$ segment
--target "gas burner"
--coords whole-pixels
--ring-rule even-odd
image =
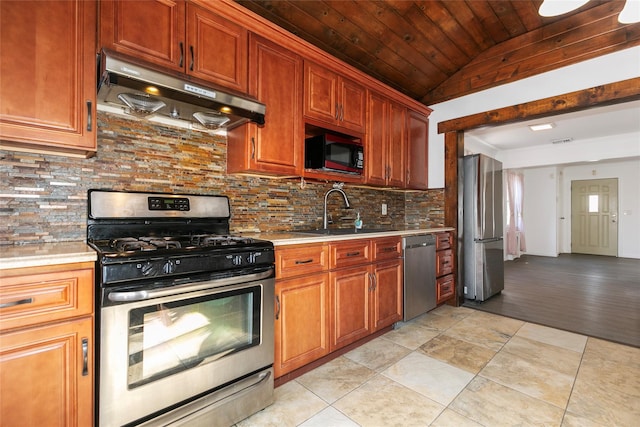
[[[140,237],[139,240],[149,243],[159,249],[180,249],[181,245],[180,242],[170,237]]]
[[[179,249],[181,246],[179,242],[170,238],[154,237],[142,237],[138,238],[130,237],[124,237],[110,240],[109,246],[119,252],[142,251],[153,251],[159,249]]]
[[[191,244],[198,247],[215,246],[226,246],[242,244],[247,244],[252,243],[252,239],[248,238],[237,237],[225,235],[212,235],[206,234],[204,235],[195,235],[191,237]]]

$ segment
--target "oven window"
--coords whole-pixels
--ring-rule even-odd
[[[247,348],[260,345],[260,312],[261,290],[259,286],[238,290],[139,308],[129,311],[128,354],[128,387],[133,388],[218,359]]]

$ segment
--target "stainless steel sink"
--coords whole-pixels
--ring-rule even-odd
[[[363,229],[357,230],[354,228],[345,228],[341,229],[321,229],[303,230],[295,231],[303,234],[326,235],[342,235],[359,234],[378,233],[382,232],[397,231],[393,229],[374,229],[376,228],[368,229]]]

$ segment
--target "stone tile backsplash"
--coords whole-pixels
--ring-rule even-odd
[[[231,231],[235,233],[247,231],[280,231],[322,226],[322,204],[324,192],[330,188],[332,183],[302,181],[298,179],[274,179],[226,174],[226,137],[198,131],[164,126],[100,111],[98,115],[98,152],[94,158],[82,159],[0,150],[0,245],[38,242],[81,241],[86,236],[87,190],[94,188],[119,190],[228,195],[232,207]],[[342,209],[342,199],[330,195],[329,211],[336,226],[350,226],[359,211],[366,227],[431,227],[444,225],[444,192],[440,189],[418,192],[403,192],[372,189],[345,185],[353,210]],[[381,203],[388,204],[388,215],[381,216]]]

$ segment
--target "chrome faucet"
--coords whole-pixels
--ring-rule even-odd
[[[333,192],[339,192],[343,197],[345,204],[345,208],[350,208],[350,204],[348,198],[346,194],[342,189],[344,183],[335,183],[332,189],[328,190],[325,194],[324,198],[323,221],[323,229],[328,229],[327,204],[327,200],[329,195]]]

